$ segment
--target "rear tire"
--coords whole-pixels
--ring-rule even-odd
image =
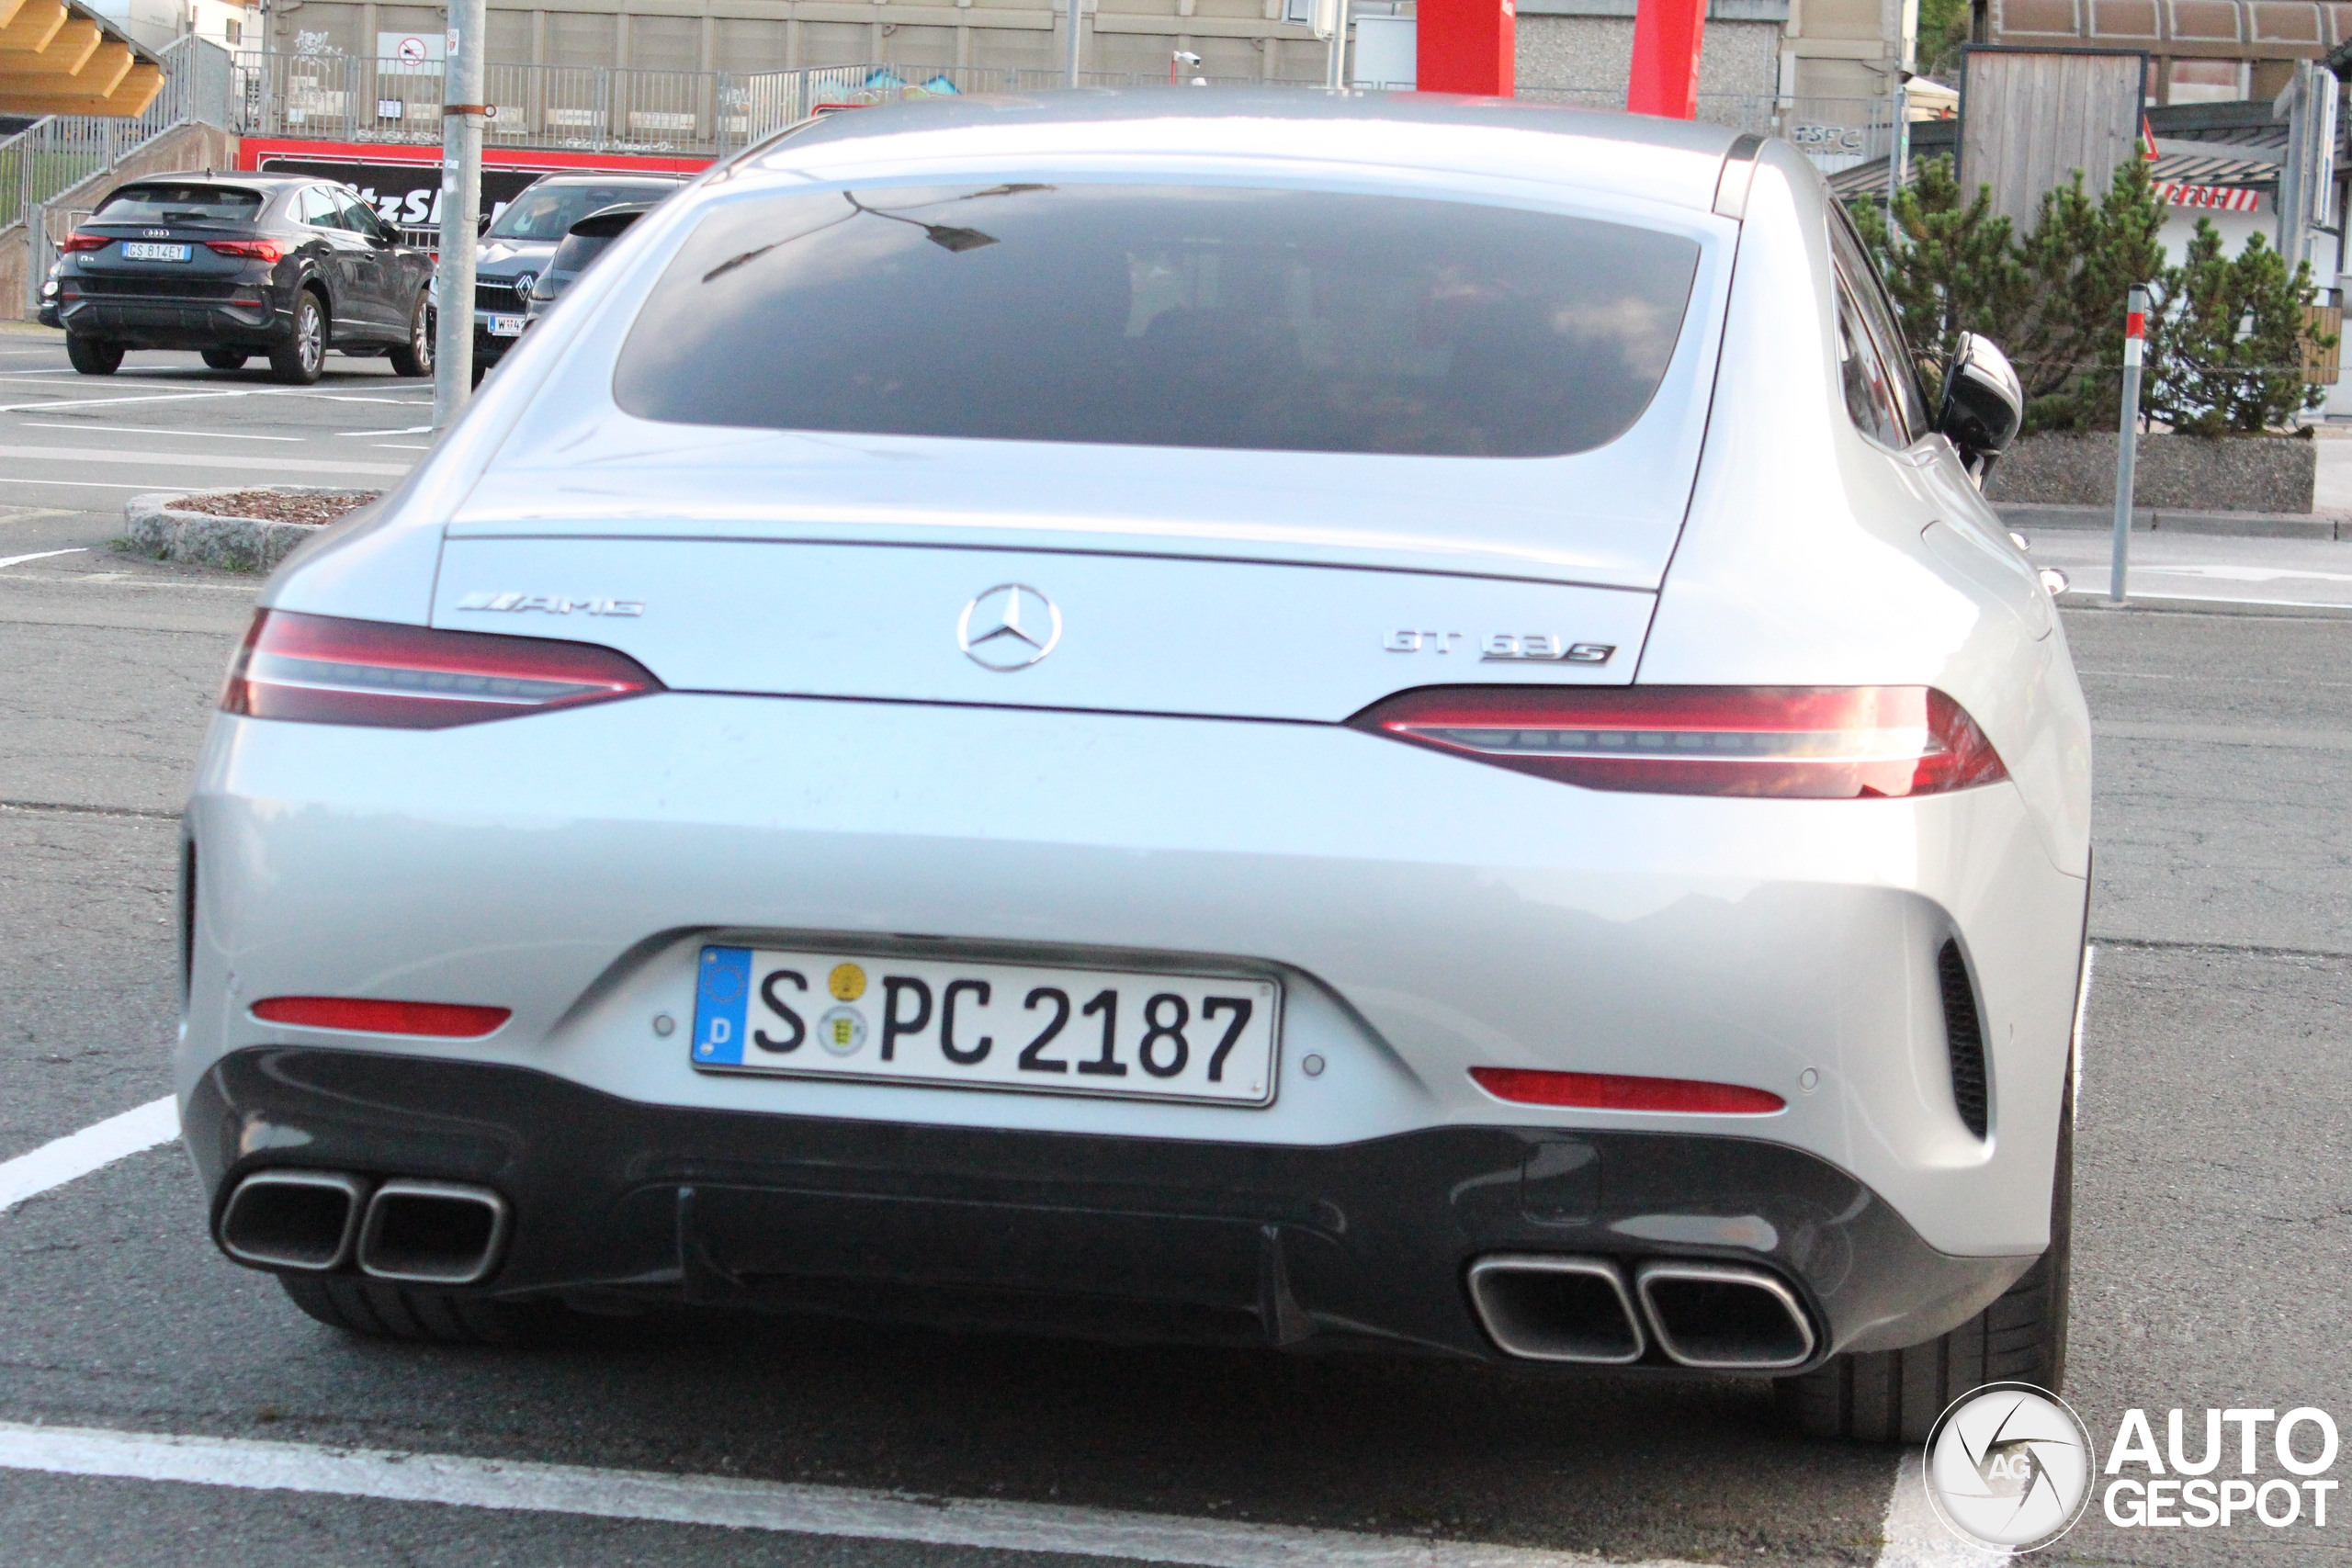
[[[445,1345],[518,1345],[546,1337],[563,1314],[560,1307],[510,1303],[413,1289],[363,1278],[279,1275],[279,1283],[294,1304],[318,1322],[356,1336]]]
[[[388,351],[390,362],[395,375],[405,378],[421,378],[433,376],[435,319],[425,292],[420,289],[411,318],[409,342]]]
[[[291,333],[284,347],[272,349],[269,355],[275,380],[290,385],[310,385],[317,382],[322,372],[328,325],[324,304],[316,292],[306,288],[297,296]]]
[[[1808,1436],[1872,1442],[1923,1442],[1943,1409],[1973,1388],[2001,1381],[2030,1383],[2054,1393],[2062,1392],[2068,1338],[2073,1154],[2073,1082],[2069,1073],[2053,1173],[2050,1247],[2027,1273],[1976,1317],[1936,1339],[1905,1349],[1842,1355],[1813,1372],[1778,1382],[1773,1392],[1784,1417]]]
[[[123,345],[77,334],[68,334],[67,341],[69,361],[73,368],[82,375],[106,376],[114,374],[121,364],[126,351]]]
[[[224,348],[209,348],[202,351],[201,357],[206,366],[216,370],[233,371],[241,368],[248,362],[249,355],[244,351]]]

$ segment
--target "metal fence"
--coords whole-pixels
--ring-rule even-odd
[[[165,132],[187,124],[203,123],[232,130],[236,127],[233,70],[228,51],[199,39],[188,36],[164,49],[158,57],[164,70],[164,85],[139,117],[46,116],[0,144],[0,227],[20,224],[28,251],[26,278],[28,307],[38,302],[38,289],[56,254],[56,235],[50,233],[49,206],[79,185],[110,170]]]
[[[19,220],[35,209],[114,164],[168,130],[197,121],[233,130],[231,57],[219,47],[190,36],[160,51],[165,83],[153,102],[137,117],[47,116],[0,144],[0,223]]]

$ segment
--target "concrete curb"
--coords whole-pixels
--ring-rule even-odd
[[[345,488],[284,485],[259,487],[249,485],[198,491],[175,491],[140,494],[126,502],[127,536],[135,548],[158,558],[249,572],[267,572],[300,545],[333,525],[300,524],[246,517],[221,516],[175,508],[172,503],[193,496],[236,493],[263,488],[293,493],[345,495],[376,493]]]
[[[2189,511],[2168,508],[2135,508],[2132,530],[2208,536],[2333,540],[2352,540],[2352,514],[2319,511],[2306,514]],[[2007,526],[2021,531],[2110,531],[2113,525],[2113,507],[2072,506],[2041,503],[1995,503]]]

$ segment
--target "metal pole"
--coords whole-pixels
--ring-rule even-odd
[[[1346,65],[1346,54],[1350,11],[1349,0],[1335,0],[1333,14],[1333,29],[1330,42],[1328,65],[1329,78],[1327,85],[1334,89],[1345,89],[1349,85]]]
[[[437,317],[434,423],[436,431],[447,428],[462,412],[472,389],[472,343],[486,43],[486,0],[448,0],[443,114],[443,167],[438,265],[436,275]]]
[[[2137,284],[2129,289],[2125,332],[2122,390],[2119,420],[2116,491],[2109,594],[2109,602],[2120,606],[2127,598],[2129,540],[2134,496],[2134,468],[2148,290]]]
[[[1080,18],[1081,0],[1068,0],[1069,12],[1067,45],[1067,85],[1073,88],[1080,85]]]
[[[1911,73],[1897,68],[1894,73],[1891,97],[1892,122],[1890,127],[1887,222],[1890,246],[1900,244],[1900,235],[1895,215],[1895,204],[1907,175],[1907,84]]]

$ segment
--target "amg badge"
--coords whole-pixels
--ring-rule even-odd
[[[528,594],[518,592],[469,592],[459,599],[454,609],[460,612],[544,613],[562,616],[575,613],[608,616],[641,616],[644,613],[644,603],[609,598],[576,598]]]

